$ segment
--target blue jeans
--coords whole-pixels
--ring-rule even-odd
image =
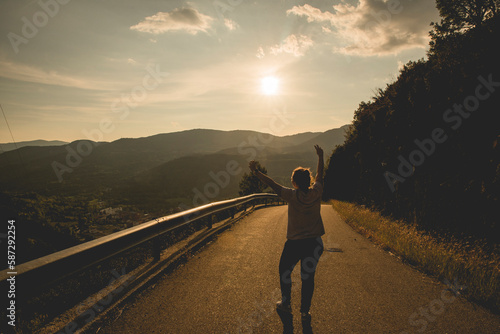
[[[301,295],[301,312],[309,312],[314,289],[314,277],[318,261],[323,252],[324,247],[321,237],[310,238],[295,240],[286,240],[280,260],[279,266],[280,284],[283,304],[289,304],[291,299],[291,274],[296,264],[301,260],[301,278],[302,282]]]

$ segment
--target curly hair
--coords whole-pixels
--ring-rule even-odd
[[[292,178],[291,176],[292,183],[298,187],[301,190],[305,192],[308,190],[311,184],[311,172],[309,168],[299,167],[297,167],[292,173]]]

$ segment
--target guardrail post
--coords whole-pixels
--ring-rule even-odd
[[[208,219],[208,223],[207,225],[209,229],[211,229],[213,225],[214,217],[214,215],[210,215]]]
[[[234,219],[235,213],[236,210],[233,208],[231,208],[230,211],[231,215],[231,219]]]
[[[156,262],[160,260],[161,251],[161,247],[159,237],[155,237],[153,241],[153,261]]]

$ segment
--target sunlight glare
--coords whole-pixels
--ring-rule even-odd
[[[261,79],[261,90],[263,94],[268,95],[273,95],[277,94],[279,85],[279,79],[273,76],[268,76]]]

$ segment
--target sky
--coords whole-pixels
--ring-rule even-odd
[[[151,0],[0,0],[0,103],[6,116],[0,116],[0,142],[25,141],[38,139],[72,141],[79,139],[111,141],[121,138],[134,138],[198,128],[224,130],[256,130],[280,136],[310,131],[321,132],[350,123],[359,104],[372,98],[376,90],[395,80],[401,67],[409,61],[425,58],[428,50],[430,23],[440,20],[433,0],[337,0],[333,1],[241,0],[168,1]]]

